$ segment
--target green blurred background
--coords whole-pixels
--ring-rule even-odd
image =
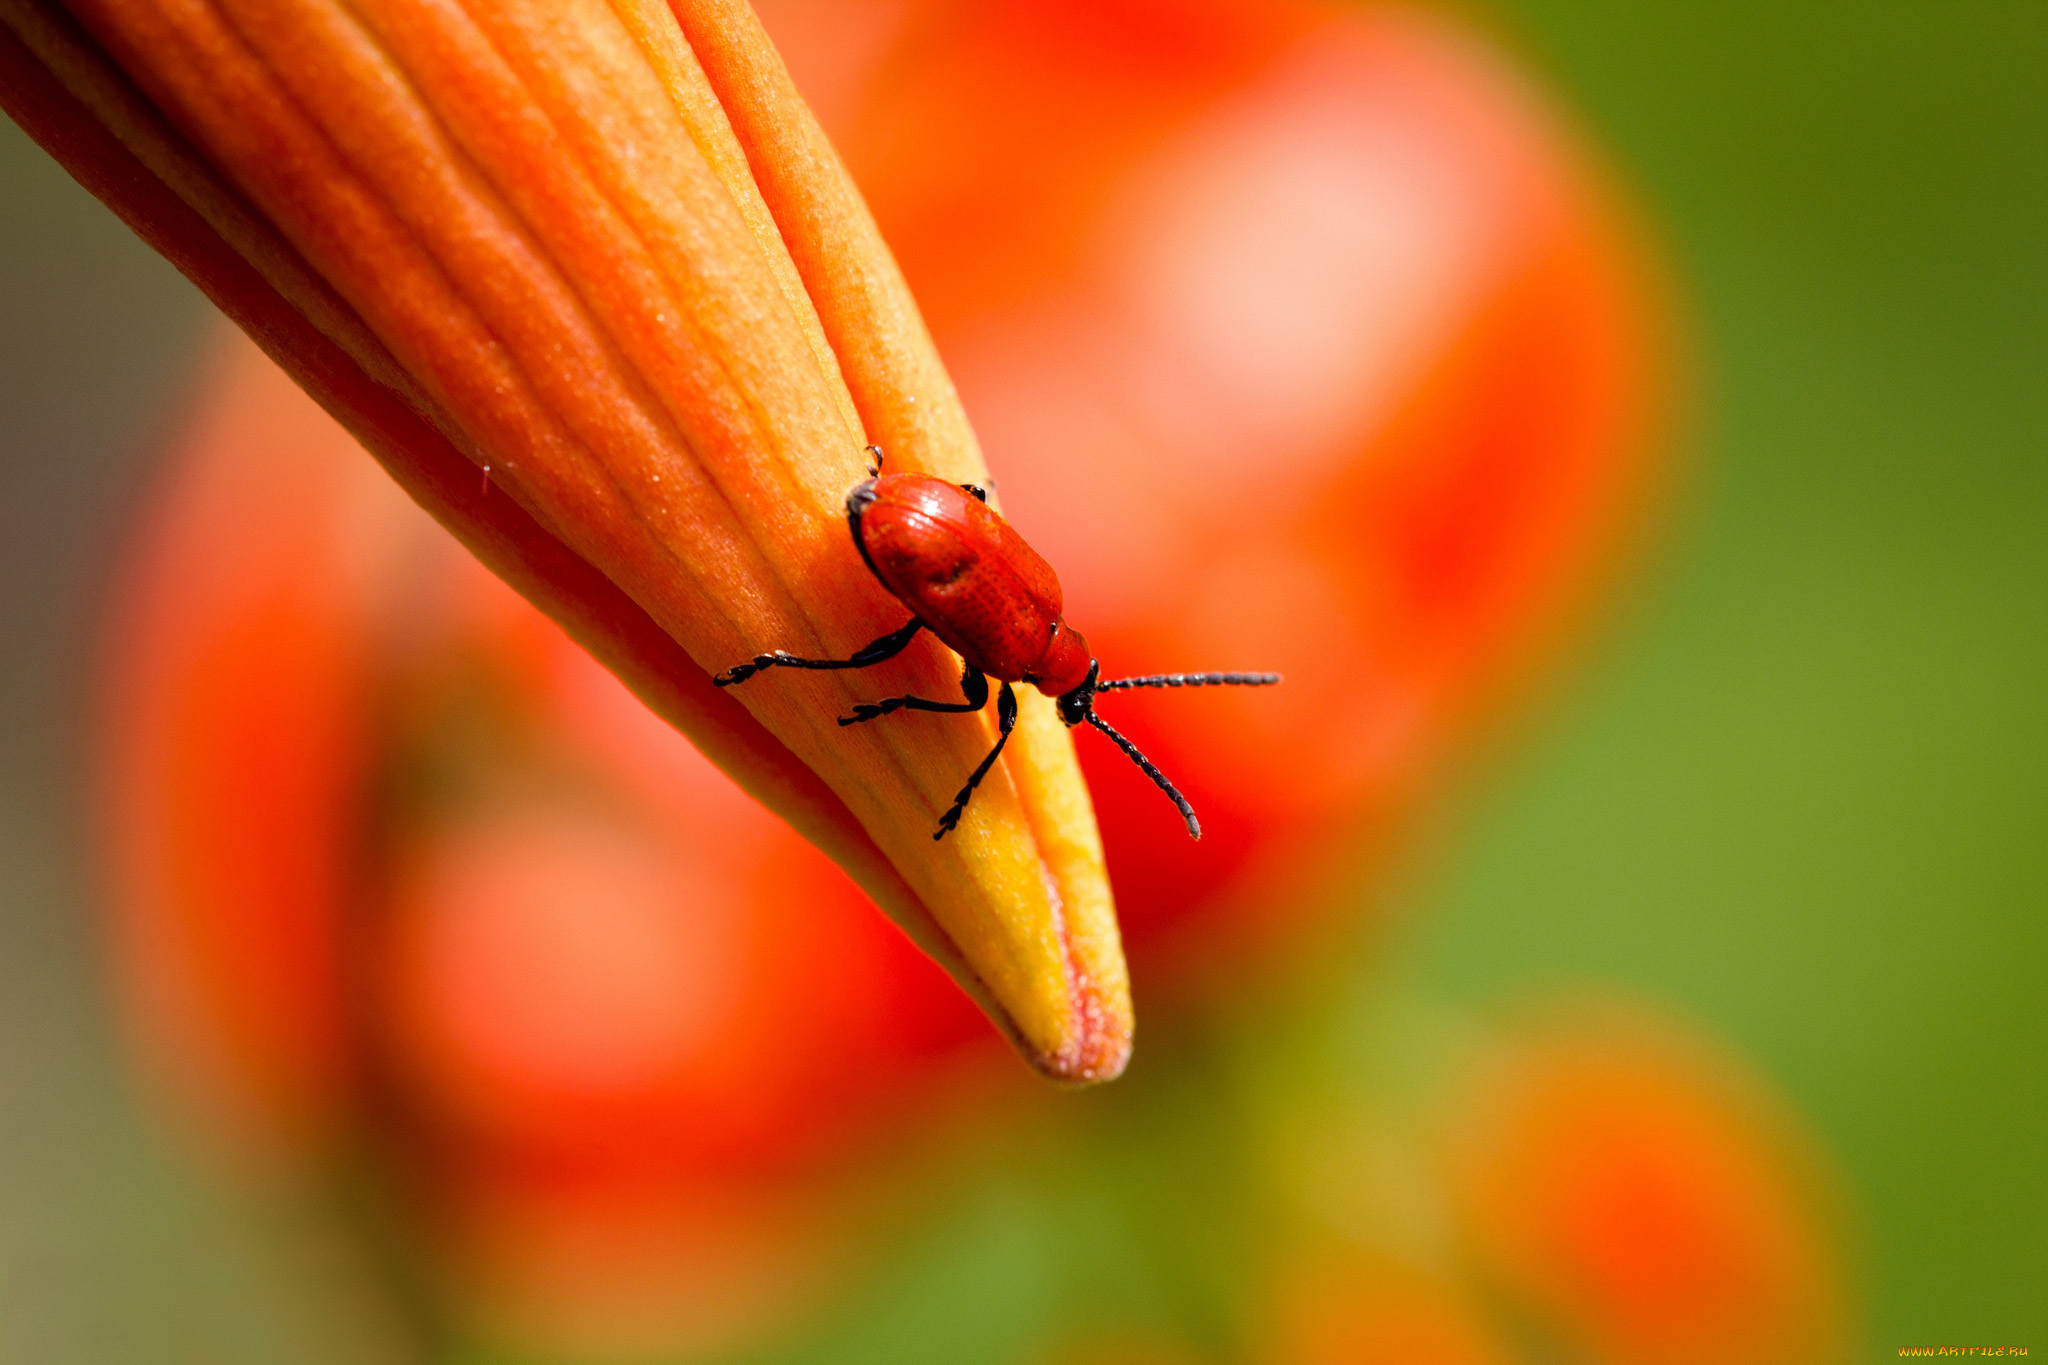
[[[2048,627],[2048,6],[2029,0],[1876,5],[1521,3],[1494,17],[1615,158],[1669,245],[1691,331],[1693,431],[1674,527],[1592,658],[1453,804],[1434,853],[1399,893],[1408,928],[1395,951],[1429,991],[1475,1005],[1542,980],[1616,982],[1700,1019],[1789,1094],[1839,1161],[1856,1225],[1870,1350],[1888,1357],[1901,1343],[2048,1345]],[[91,867],[81,837],[90,758],[82,733],[99,596],[124,520],[148,487],[148,452],[172,423],[208,306],[9,126],[0,133],[0,901],[0,1362],[363,1360],[383,1354],[374,1329],[286,1266],[324,1260],[317,1237],[223,1210],[159,1145],[128,1094],[95,976]],[[894,1304],[909,1313],[947,1298],[946,1273],[910,1271]],[[878,1322],[870,1353],[898,1359]]]

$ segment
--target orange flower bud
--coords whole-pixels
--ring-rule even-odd
[[[967,482],[986,478],[977,446],[893,263],[858,198],[746,6],[715,0],[525,3],[95,0],[6,0],[0,7],[0,101],[25,128],[213,297],[486,563],[555,618],[725,769],[848,868],[1050,1076],[1083,1082],[1117,1075],[1129,1052],[1128,984],[1088,796],[1049,700],[1027,699],[1018,735],[953,837],[933,842],[930,826],[993,740],[992,719],[838,728],[832,719],[877,691],[945,692],[958,663],[930,641],[871,673],[781,675],[729,694],[711,688],[708,674],[761,651],[842,654],[902,622],[903,609],[863,573],[840,508],[873,439],[903,463]]]
[[[1480,1273],[1549,1333],[1580,1344],[1591,1359],[1618,1365],[1696,1365],[1735,1360],[1758,1363],[1845,1360],[1850,1355],[1834,1230],[1817,1164],[1787,1120],[1753,1082],[1699,1044],[1635,1010],[1580,1006],[1519,1030],[1476,1076],[1449,1130],[1453,1190]]]

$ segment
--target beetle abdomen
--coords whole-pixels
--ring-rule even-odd
[[[1052,570],[997,514],[953,484],[922,474],[889,474],[861,486],[849,500],[849,515],[856,540],[877,578],[967,662],[995,679],[1021,681],[1046,654],[1061,613],[1060,589]]]
[[[994,678],[1020,680],[1045,649],[1052,625],[1012,571],[964,540],[955,530],[910,511],[875,509],[863,523],[869,557],[885,586],[916,613],[936,635],[973,665]]]

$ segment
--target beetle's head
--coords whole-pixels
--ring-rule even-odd
[[[854,486],[846,496],[845,505],[850,523],[857,529],[861,515],[876,499],[877,477],[870,477]]]
[[[1069,690],[1059,695],[1057,699],[1057,707],[1062,722],[1070,728],[1079,724],[1090,716],[1099,675],[1099,662],[1091,658],[1084,679]]]
[[[862,515],[876,499],[877,478],[872,477],[852,487],[845,500],[848,522],[854,544],[863,561],[876,577],[880,577],[863,539],[861,529]]]

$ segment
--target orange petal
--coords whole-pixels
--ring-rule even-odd
[[[1477,1269],[1500,1290],[1555,1331],[1589,1343],[1601,1360],[1687,1365],[1724,1361],[1781,1362],[1847,1359],[1839,1242],[1829,1181],[1816,1155],[1772,1097],[1712,1049],[1646,1012],[1613,1001],[1561,1000],[1519,1026],[1471,1080],[1467,1102],[1449,1122],[1448,1168]]]
[[[443,0],[79,0],[67,14],[40,0],[0,0],[0,96],[15,119],[223,306],[486,563],[558,620],[737,779],[845,865],[1051,1076],[1078,1081],[1115,1076],[1129,1053],[1129,994],[1092,813],[1064,731],[1044,698],[1027,699],[1019,734],[953,837],[931,839],[937,815],[994,738],[990,719],[838,728],[832,718],[877,691],[946,692],[958,661],[929,641],[872,674],[771,675],[730,694],[709,687],[707,673],[767,649],[840,655],[901,623],[903,612],[860,568],[840,508],[874,438],[905,464],[978,481],[981,457],[892,260],[749,10],[729,3],[472,3]]]

